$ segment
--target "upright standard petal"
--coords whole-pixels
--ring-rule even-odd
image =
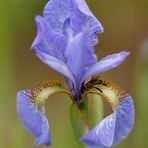
[[[76,85],[75,79],[73,75],[70,71],[68,67],[65,63],[58,59],[42,52],[43,51],[37,50],[36,49],[36,54],[42,61],[53,69],[62,74],[68,78],[73,82],[74,88]]]
[[[111,115],[107,117],[98,124],[95,128],[91,130],[88,134],[81,138],[81,141],[88,145],[91,148],[108,148],[113,146],[117,144],[121,141],[125,139],[133,128],[134,120],[135,116],[133,102],[131,96],[126,96],[126,97],[122,99],[118,107]]]
[[[51,141],[49,131],[48,121],[45,115],[45,111],[43,111],[39,113],[36,109],[34,105],[31,101],[30,97],[28,96],[29,90],[27,91],[22,91],[18,92],[17,97],[17,110],[20,118],[24,125],[36,138],[35,144],[38,145],[42,144],[49,145],[51,144]]]
[[[100,23],[91,12],[88,7],[85,1],[83,0],[50,0],[47,4],[44,9],[44,16],[48,21],[51,27],[55,29],[56,31],[61,32],[62,32],[63,24],[67,18],[70,18],[72,20],[74,27],[75,25],[76,32],[79,32],[80,28],[82,29],[84,27],[91,28],[90,30],[94,32],[92,33],[99,32],[103,32],[103,28],[101,24]]]
[[[67,57],[67,64],[70,69],[74,75],[79,85],[80,79],[85,72],[87,67],[95,63],[96,61],[96,56],[94,52],[93,48],[89,40],[89,38],[87,32],[82,32],[80,33],[74,37],[74,38],[67,48],[65,54],[66,59]]]
[[[109,70],[116,67],[122,63],[123,61],[124,63],[124,61],[129,54],[129,52],[123,51],[122,52],[115,54],[110,55],[104,58],[98,62],[89,67],[84,75],[81,80],[80,85],[85,81],[83,80],[85,80],[90,77],[101,73]]]
[[[47,20],[49,24],[55,31],[60,32],[62,33],[63,29],[63,24],[65,20],[65,19],[69,17],[69,1],[71,0],[49,0],[44,9],[44,13],[43,11],[44,16]]]
[[[50,140],[49,130],[48,121],[45,115],[45,107],[44,109],[45,102],[51,95],[60,93],[64,93],[69,95],[69,96],[72,100],[74,99],[71,93],[61,85],[59,81],[48,81],[42,83],[35,88],[29,90],[23,91],[18,92],[17,97],[17,110],[20,118],[24,125],[32,134],[36,136],[36,139],[35,144],[38,145],[42,144],[49,145],[51,144],[51,138]]]
[[[98,33],[102,33],[103,32],[103,28],[99,21],[96,18],[89,9],[85,1],[83,0],[71,0],[70,5],[70,18],[72,22],[73,27],[75,30],[75,32],[80,32],[84,30],[88,30],[88,33],[90,37],[93,44],[96,45],[98,43],[98,39],[96,35],[97,31]]]
[[[48,22],[47,21],[47,20],[40,16],[37,16],[35,20],[36,20],[37,25],[38,29],[38,32],[36,37],[32,45],[32,49],[36,52],[36,50],[39,50],[49,55],[57,58],[63,61],[65,60],[64,56],[63,52],[64,54],[65,47],[66,45],[65,40],[65,36],[60,33],[56,32],[50,27]]]
[[[90,29],[95,29],[92,31],[100,33],[102,33],[104,30],[101,24],[93,14],[90,10],[85,1],[86,0],[70,0],[70,14],[71,14],[70,16],[72,20],[72,21],[75,25],[76,22],[80,22],[79,23],[81,22],[81,25],[84,24],[82,25],[86,25],[84,26],[80,26],[78,27],[83,27],[87,26],[90,30],[91,32],[92,30]]]

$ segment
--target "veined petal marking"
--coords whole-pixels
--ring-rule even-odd
[[[118,106],[120,102],[120,100],[121,100],[128,95],[126,92],[117,85],[116,84],[106,80],[101,80],[96,77],[95,77],[89,81],[85,84],[82,96],[82,100],[81,100],[82,102],[84,97],[90,93],[91,94],[95,94],[100,96],[108,102],[111,106],[114,111]],[[99,79],[101,81],[101,85],[99,81]],[[97,79],[99,84],[96,83],[97,81]],[[85,92],[85,88],[87,89]],[[96,79],[96,82],[93,81],[95,81]]]
[[[84,97],[90,93],[93,93],[98,95],[107,100],[107,101],[111,106],[113,110],[113,113],[105,118],[99,123],[97,124],[95,128],[94,128],[81,138],[80,140],[86,144],[91,148],[108,148],[117,144],[121,141],[126,138],[132,129],[134,124],[134,120],[135,116],[133,103],[131,96],[128,95],[125,91],[115,84],[111,82],[107,81],[95,81],[100,83],[98,84],[94,83],[93,85],[92,81],[89,82],[85,85],[89,84],[89,88],[85,91],[85,89],[82,97]],[[100,91],[95,88],[98,88],[102,91]]]
[[[60,82],[55,80],[56,81],[49,81],[41,83],[40,85],[35,88],[32,89],[26,92],[26,96],[27,95],[30,97],[32,104],[33,102],[38,111],[42,110],[44,103],[44,101],[52,95],[55,94],[61,93],[65,93],[69,95],[72,100],[74,100],[74,99],[71,93],[63,87],[62,86]]]

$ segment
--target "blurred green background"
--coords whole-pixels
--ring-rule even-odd
[[[16,94],[18,90],[32,88],[44,81],[57,79],[64,83],[63,77],[59,74],[51,69],[40,61],[30,49],[33,40],[36,34],[36,26],[33,18],[40,13],[41,16],[43,8],[47,1],[47,0],[0,0],[0,148],[34,148],[34,138],[21,124],[17,115],[16,108]],[[94,14],[101,22],[105,29],[104,33],[99,35],[100,44],[96,48],[97,55],[100,57],[104,57],[106,55],[123,50],[128,50],[132,53],[125,62],[120,67],[102,74],[103,78],[117,83],[130,93],[133,97],[135,103],[136,115],[136,119],[134,129],[127,139],[118,145],[117,148],[148,148],[148,109],[147,105],[148,101],[148,0],[126,0],[122,1],[116,0],[88,0],[89,6]],[[51,130],[52,140],[52,144],[51,148],[75,148],[77,147],[75,143],[69,118],[69,109],[71,102],[67,97],[59,95],[51,97],[46,105],[49,122]],[[39,146],[39,148],[43,148],[46,146]]]

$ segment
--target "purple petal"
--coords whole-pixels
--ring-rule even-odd
[[[88,7],[85,1],[83,0],[71,0],[70,7],[70,18],[72,22],[74,28],[76,32],[80,32],[84,30],[85,29],[86,31],[87,29],[93,44],[97,44],[98,43],[98,39],[96,35],[96,32],[101,33],[103,32],[103,28],[99,21],[96,18],[92,13]]]
[[[81,11],[87,15],[94,17],[94,16],[88,7],[85,1],[86,0],[76,0],[78,6]]]
[[[47,4],[44,9],[44,16],[48,21],[50,26],[55,30],[59,32],[62,32],[63,24],[67,18],[70,18],[72,20],[73,24],[78,32],[79,32],[80,28],[87,27],[87,30],[90,26],[91,33],[93,30],[93,33],[98,32],[103,32],[103,28],[100,23],[91,12],[88,7],[85,1],[83,0],[50,0]]]
[[[53,69],[62,74],[68,78],[72,81],[74,86],[76,85],[75,82],[74,76],[73,75],[70,71],[66,64],[60,60],[47,54],[46,54],[39,50],[38,51],[37,49],[36,54],[42,61]]]
[[[44,111],[39,113],[35,108],[33,104],[32,102],[31,104],[31,100],[27,95],[27,91],[19,91],[17,95],[17,108],[18,114],[20,118],[20,119],[24,125],[36,138],[35,144],[38,145],[42,144],[49,145],[51,144],[51,141],[49,131],[48,121],[45,115],[45,113]]]
[[[70,43],[74,37],[75,33],[71,24],[71,20],[69,19],[70,18],[66,19],[63,25],[63,34],[64,34],[66,39],[66,43],[67,45],[70,44]]]
[[[104,58],[95,64],[89,67],[81,80],[80,86],[83,82],[83,81],[90,77],[101,73],[107,71],[116,67],[122,63],[123,61],[124,63],[124,61],[129,54],[129,52],[123,51],[122,52],[110,55]]]
[[[133,102],[131,96],[127,96],[121,100],[119,107],[109,116],[104,119],[93,129],[87,134],[83,137],[82,136],[81,141],[88,145],[89,147],[94,148],[106,148],[111,147],[117,144],[128,136],[132,129],[134,124],[135,115]]]
[[[49,25],[55,30],[58,32],[61,32],[62,34],[63,28],[63,24],[66,18],[68,18],[69,14],[69,0],[50,0],[46,5],[44,9],[44,16],[48,21]]]
[[[49,25],[49,24],[43,17],[37,16],[36,19],[37,26],[38,28],[38,32],[36,37],[32,45],[32,48],[34,51],[39,50],[45,53],[46,53],[51,56],[58,57],[56,58],[63,60],[64,62],[64,57],[63,53],[65,49],[66,44],[65,41],[65,36],[61,34],[54,31]]]
[[[74,17],[75,15],[75,19],[79,19],[79,21],[83,22],[85,22],[81,24],[87,23],[89,24],[86,24],[92,26],[90,27],[94,26],[96,28],[95,32],[103,33],[102,32],[104,31],[102,26],[101,24],[93,14],[90,10],[85,1],[86,0],[69,0],[71,1],[70,4],[70,10],[71,14],[70,17],[72,16]],[[89,23],[89,19],[91,19],[90,21]]]
[[[67,64],[70,69],[74,75],[77,80],[78,84],[80,81],[81,76],[84,74],[84,73],[87,67],[95,63],[96,61],[96,54],[95,56],[94,51],[88,37],[87,32],[82,32],[84,33],[80,33],[74,37],[74,38],[70,44],[67,48],[66,51],[65,56],[67,59]]]

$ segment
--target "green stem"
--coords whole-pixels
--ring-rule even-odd
[[[89,132],[90,128],[91,129],[102,119],[103,115],[103,105],[101,97],[98,97],[100,96],[93,94],[92,94],[85,96],[85,97],[83,101],[79,106],[75,103],[72,104],[70,112],[70,116],[72,125],[75,138],[77,142],[79,148],[87,148],[87,146],[80,142],[79,139],[85,135],[85,134]]]
[[[80,138],[89,131],[88,130],[88,129],[86,125],[83,121],[84,121],[83,118],[82,112],[81,112],[76,103],[73,103],[71,106],[70,114],[71,124],[72,122],[73,131],[78,147],[79,148],[87,148],[81,141],[80,143]]]

